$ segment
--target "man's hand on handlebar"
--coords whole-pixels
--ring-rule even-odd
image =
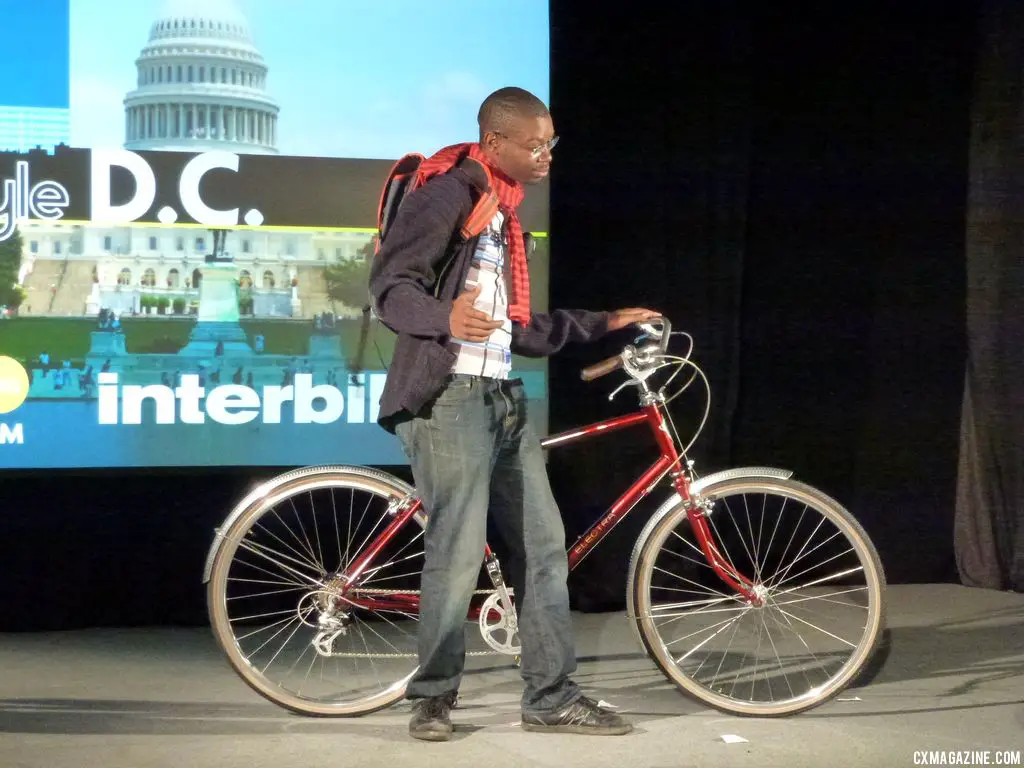
[[[608,332],[616,331],[631,325],[661,316],[661,313],[647,309],[641,308],[628,308],[615,311],[611,313],[608,323]]]

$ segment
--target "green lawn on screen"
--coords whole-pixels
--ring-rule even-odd
[[[75,365],[83,361],[90,348],[90,333],[96,329],[96,320],[88,318],[25,317],[0,321],[0,354],[26,362],[37,360],[41,352],[49,353],[52,365],[70,359]],[[187,344],[194,320],[182,318],[129,317],[121,319],[129,354],[174,354]],[[313,331],[312,320],[244,319],[240,322],[252,344],[258,334],[264,335],[264,353],[302,358],[308,354],[310,337]],[[366,369],[379,369],[391,363],[395,336],[377,323],[371,323],[361,366]],[[343,348],[351,362],[356,355],[361,328],[361,320],[340,320],[338,324]],[[543,368],[542,360],[522,359],[517,356],[514,365],[521,370],[534,370]]]
[[[97,329],[95,320],[87,318],[63,318],[29,317],[11,319],[0,322],[0,354],[23,360],[35,359],[45,350],[52,360],[82,360],[89,351],[90,333]],[[187,344],[194,321],[183,319],[151,318],[122,318],[122,324],[128,352],[134,354],[158,353],[165,354],[174,353]],[[299,357],[308,354],[309,340],[313,330],[312,321],[244,320],[240,321],[252,344],[258,334],[264,335],[264,353]],[[360,330],[359,320],[338,322],[344,349],[353,356],[357,347]],[[378,343],[389,359],[394,337],[388,332],[378,330],[375,335]],[[367,352],[367,365],[376,360],[376,353],[371,344]]]

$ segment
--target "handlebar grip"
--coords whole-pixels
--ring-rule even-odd
[[[616,355],[581,370],[581,379],[585,381],[590,381],[605,375],[622,367],[623,361],[621,355]]]

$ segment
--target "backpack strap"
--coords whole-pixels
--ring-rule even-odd
[[[473,158],[467,156],[461,160],[457,166],[468,175],[477,193],[477,201],[460,228],[460,235],[467,240],[480,234],[493,219],[499,209],[499,199],[493,188],[493,179],[489,168],[484,164]]]

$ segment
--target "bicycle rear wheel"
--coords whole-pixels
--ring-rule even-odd
[[[398,504],[413,493],[412,487],[385,473],[354,467],[317,467],[290,472],[250,495],[231,516],[211,564],[207,595],[212,630],[234,669],[251,688],[280,706],[308,716],[356,716],[384,708],[401,699],[417,664],[416,643],[420,574],[423,563],[423,528],[426,518],[421,512],[402,526],[375,559],[355,589],[345,590],[347,569],[390,522]]]
[[[734,714],[765,717],[791,714],[815,707],[842,691],[869,660],[880,639],[885,619],[885,577],[877,552],[859,523],[836,501],[809,486],[789,480],[742,478],[711,483],[701,495],[712,502],[707,521],[719,551],[739,572],[754,580],[756,592],[763,596],[763,607],[754,607],[723,583],[707,562],[681,503],[652,528],[637,557],[630,577],[636,624],[649,654],[670,681],[712,707]]]

